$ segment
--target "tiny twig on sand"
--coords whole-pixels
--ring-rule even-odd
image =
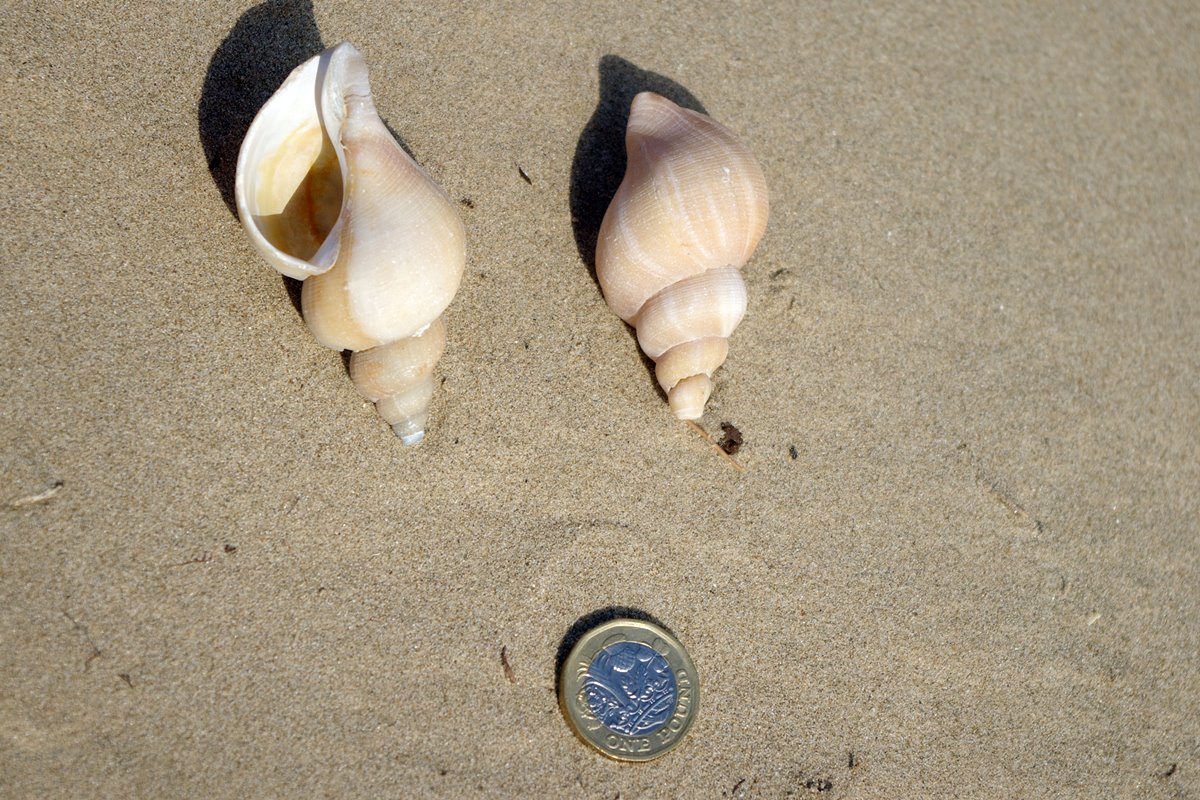
[[[83,670],[86,672],[90,669],[91,662],[104,654],[98,647],[92,638],[86,625],[78,621],[69,613],[65,610],[62,610],[62,614],[72,625],[74,629],[82,634],[90,647],[91,651],[84,660]]]
[[[39,493],[29,495],[12,500],[8,504],[9,509],[17,509],[25,506],[47,501],[54,497],[62,490],[64,483],[62,480],[55,480],[49,488]]]
[[[717,452],[737,470],[742,473],[746,468],[742,465],[721,447],[719,443],[707,432],[695,422],[691,420],[686,420],[687,425],[701,435],[706,441],[710,443]]]
[[[182,562],[172,563],[164,565],[167,568],[178,568],[193,565],[205,564],[210,563],[213,559],[212,555],[207,550],[198,557],[189,559]]]
[[[507,651],[507,646],[502,646],[500,653],[500,659],[505,676],[511,684],[516,684],[515,672],[508,658]]]

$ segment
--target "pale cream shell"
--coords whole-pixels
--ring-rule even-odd
[[[728,355],[727,340],[744,315],[747,303],[746,289],[739,270],[747,262],[765,231],[769,210],[766,180],[755,158],[728,129],[704,115],[680,107],[658,95],[644,91],[633,99],[626,137],[628,163],[623,180],[606,213],[598,237],[596,259],[597,276],[608,304],[623,319],[636,327],[640,346],[656,363],[656,374],[674,413],[682,419],[699,419],[712,388],[711,376]]]
[[[358,383],[368,371],[352,369],[352,379],[406,443],[420,441],[432,386],[429,373],[446,343],[440,317],[459,288],[465,264],[465,230],[454,204],[397,143],[375,111],[363,58],[350,44],[340,44],[301,64],[262,108],[247,133],[239,157],[235,194],[241,221],[258,249],[279,272],[302,281],[302,314],[312,333],[325,346],[356,351],[355,361],[373,348],[371,373],[391,376],[386,393],[374,381],[369,391]],[[401,345],[414,336],[418,343]]]

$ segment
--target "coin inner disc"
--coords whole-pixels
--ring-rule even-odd
[[[588,669],[582,689],[589,708],[599,721],[610,730],[626,736],[647,735],[666,725],[675,706],[677,695],[676,678],[666,658],[651,647],[641,642],[623,641],[604,647],[593,659]]]

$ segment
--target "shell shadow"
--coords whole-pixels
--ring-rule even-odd
[[[211,176],[231,214],[237,215],[234,193],[235,172],[239,149],[250,124],[259,110],[296,66],[326,49],[314,18],[311,0],[269,0],[250,9],[241,16],[210,59],[198,106],[199,136]]]
[[[198,107],[199,136],[211,176],[231,214],[238,216],[234,191],[237,160],[242,141],[256,114],[296,66],[326,49],[317,26],[310,0],[269,0],[250,9],[241,16],[211,58],[205,78]],[[290,278],[282,277],[288,295],[298,315],[302,316],[300,282]]]
[[[585,614],[574,622],[563,637],[556,651],[554,680],[556,696],[560,696],[562,668],[576,643],[591,629],[615,619],[632,619],[651,623],[675,635],[672,629],[653,616],[638,608],[622,606],[609,606]]]
[[[596,109],[579,137],[572,164],[569,197],[575,241],[581,258],[595,279],[595,254],[598,232],[605,212],[622,180],[626,168],[625,132],[633,97],[643,91],[652,91],[683,107],[702,113],[707,113],[702,104],[684,87],[664,76],[645,70],[618,56],[606,55],[599,62],[599,99]]]
[[[569,197],[574,237],[580,257],[596,282],[595,256],[598,234],[604,215],[622,180],[626,166],[625,134],[632,100],[640,92],[651,91],[663,96],[680,106],[701,113],[708,113],[700,101],[686,89],[669,78],[641,68],[618,56],[606,54],[599,62],[599,97],[597,107],[579,137],[571,169]],[[666,396],[655,378],[655,364],[638,347],[637,351],[650,377],[655,390],[665,402]],[[636,331],[627,325],[628,332],[636,342]]]

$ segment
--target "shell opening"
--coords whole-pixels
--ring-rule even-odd
[[[278,272],[300,280],[326,272],[335,261],[339,246],[337,231],[345,197],[346,165],[340,135],[344,106],[340,91],[342,74],[364,68],[360,54],[350,44],[341,44],[313,57],[296,68],[259,111],[247,132],[239,153],[235,191],[238,213],[255,245]]]
[[[259,164],[256,185],[257,212],[253,216],[253,221],[269,244],[286,254],[307,262],[314,257],[331,232],[341,211],[343,192],[343,176],[334,145],[321,126],[317,124],[294,132],[282,146]]]

